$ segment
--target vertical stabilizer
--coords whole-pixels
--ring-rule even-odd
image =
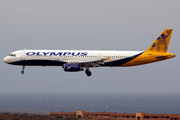
[[[155,52],[157,52],[166,53],[168,48],[169,43],[173,29],[165,29],[159,36],[152,44],[146,51]]]

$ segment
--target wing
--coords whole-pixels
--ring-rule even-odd
[[[101,65],[99,64],[104,64],[105,60],[108,60],[109,62],[110,58],[109,56],[108,58],[102,59],[93,60],[87,61],[80,61],[77,63],[86,67],[98,67]]]

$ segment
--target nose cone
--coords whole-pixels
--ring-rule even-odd
[[[9,63],[9,61],[8,57],[6,57],[2,60],[6,63]]]

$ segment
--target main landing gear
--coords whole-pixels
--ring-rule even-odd
[[[86,69],[85,72],[87,76],[91,76],[92,74],[90,70],[88,69]]]
[[[23,65],[22,69],[21,74],[25,74],[24,73],[25,66]]]

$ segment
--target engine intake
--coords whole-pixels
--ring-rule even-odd
[[[65,64],[63,65],[64,71],[69,72],[74,72],[83,71],[84,69],[85,68],[81,66],[76,64]]]

